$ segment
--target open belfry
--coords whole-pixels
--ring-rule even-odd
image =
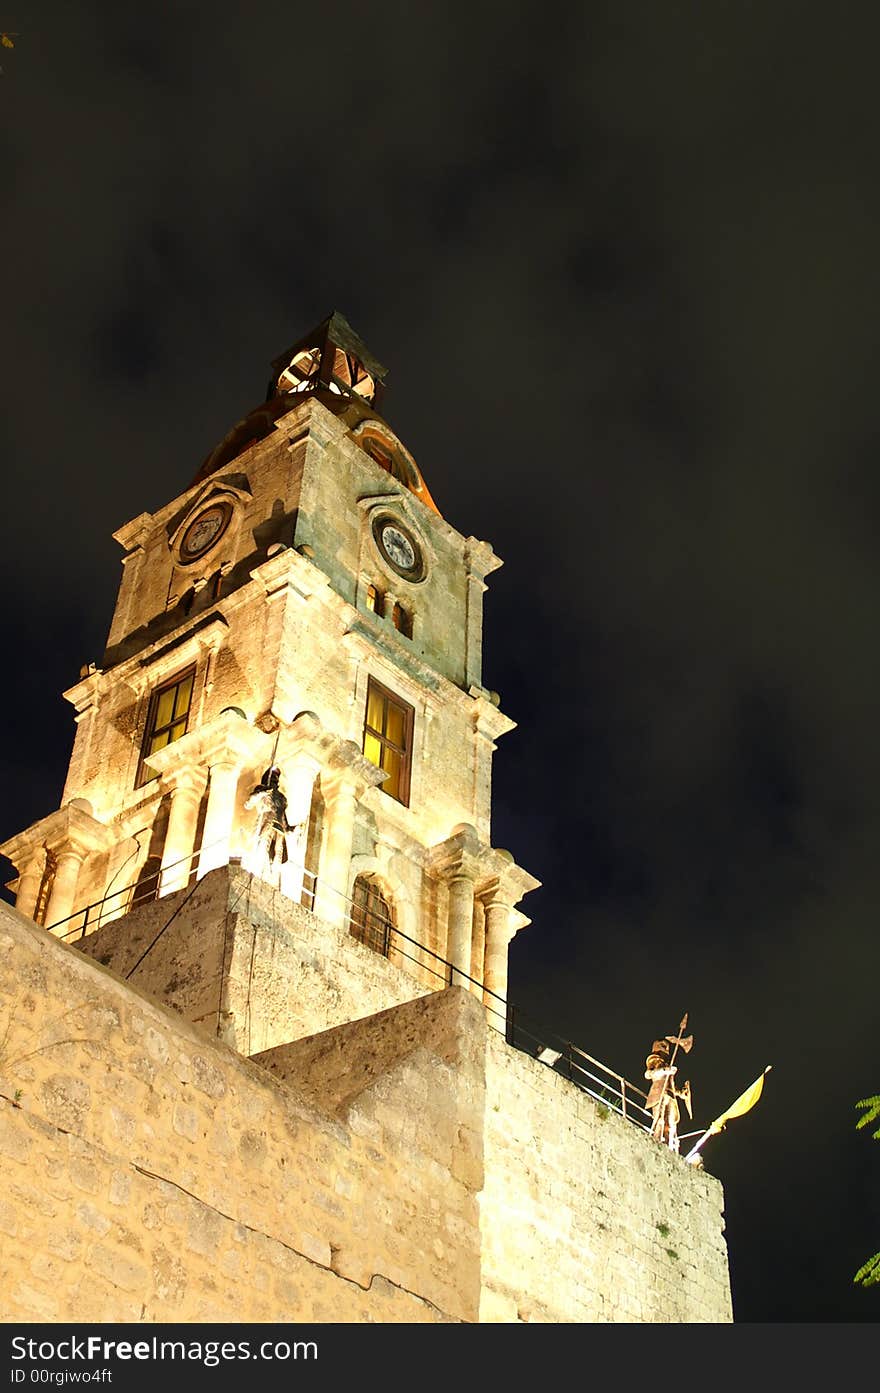
[[[0,846],[15,868],[16,908],[0,905],[0,1112],[3,1321],[730,1321],[731,1305],[719,1182],[651,1139],[644,1095],[578,1050],[566,1059],[530,1034],[514,1042],[506,972],[510,939],[530,924],[520,905],[539,882],[491,840],[491,767],[497,739],[514,727],[482,680],[482,619],[486,578],[502,564],[488,543],[461,534],[440,514],[416,461],[381,415],[385,371],[338,312],[273,362],[267,398],[227,435],[176,499],[121,526],[122,577],[105,653],[65,695],[75,709],[76,735],[60,808]]]

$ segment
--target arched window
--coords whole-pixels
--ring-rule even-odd
[[[355,939],[384,956],[388,956],[393,922],[392,908],[372,878],[358,875],[353,886],[350,932]]]
[[[142,866],[133,890],[130,907],[132,909],[158,898],[161,867],[161,858],[157,855],[149,855]]]

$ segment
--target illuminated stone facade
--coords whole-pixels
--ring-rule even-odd
[[[719,1187],[503,1040],[509,939],[529,922],[516,906],[539,883],[491,841],[491,762],[496,740],[513,726],[481,679],[484,580],[500,563],[487,543],[460,534],[441,517],[413,459],[377,412],[383,371],[338,315],[274,363],[269,399],[234,429],[179,498],[119,529],[124,574],[104,656],[68,693],[78,726],[61,808],[1,847],[16,867],[16,914],[5,912],[6,999],[16,1047],[0,1058],[7,1155],[25,1167],[16,1180],[22,1205],[44,1183],[42,1208],[4,1210],[18,1286],[9,1287],[4,1319],[726,1320],[731,1317]],[[250,795],[274,766],[287,799],[288,859],[273,863],[258,840]],[[319,1198],[299,1184],[304,1167]],[[674,1228],[676,1249],[656,1239]]]

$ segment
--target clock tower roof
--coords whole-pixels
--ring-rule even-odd
[[[335,310],[324,321],[272,361],[266,400],[238,422],[206,459],[192,482],[199,483],[239,456],[245,449],[271,433],[279,419],[307,397],[315,397],[348,426],[349,437],[375,461],[435,513],[440,513],[411,454],[391,429],[379,411],[383,399],[387,369],[375,358],[342,314]]]

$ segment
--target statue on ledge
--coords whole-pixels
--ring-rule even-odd
[[[679,1088],[675,1081],[677,1070],[675,1056],[679,1048],[689,1054],[693,1043],[693,1036],[682,1036],[687,1023],[687,1014],[684,1015],[677,1036],[668,1036],[653,1042],[652,1049],[646,1059],[645,1078],[652,1082],[645,1106],[653,1115],[651,1136],[675,1152],[679,1151],[678,1125],[680,1118],[679,1098],[685,1103],[689,1116],[692,1116],[691,1092],[689,1080]]]
[[[253,789],[244,806],[247,811],[257,809],[258,817],[254,833],[254,863],[259,872],[265,866],[270,879],[276,879],[282,866],[289,860],[288,835],[292,834],[301,841],[304,831],[304,824],[290,824],[287,817],[287,799],[280,787],[280,768],[274,764],[263,773],[260,783]]]

